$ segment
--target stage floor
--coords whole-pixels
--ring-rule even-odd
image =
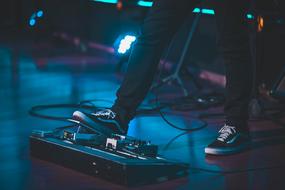
[[[77,103],[83,100],[102,99],[109,101],[96,101],[92,103],[101,106],[109,106],[114,99],[116,90],[119,86],[122,77],[114,72],[117,59],[107,52],[97,52],[93,54],[87,54],[79,53],[73,49],[67,51],[65,47],[56,49],[48,45],[44,45],[19,44],[0,46],[0,98],[1,102],[0,111],[0,146],[1,150],[0,159],[0,189],[54,190],[59,189],[124,189],[126,188],[66,168],[31,157],[29,153],[29,135],[33,129],[50,129],[61,126],[66,126],[66,122],[47,120],[30,116],[28,112],[32,106],[46,104]],[[218,156],[208,156],[204,155],[204,149],[216,136],[218,130],[222,124],[222,119],[208,120],[208,126],[200,130],[183,134],[183,132],[171,127],[164,122],[159,115],[154,113],[139,116],[131,122],[128,135],[152,141],[160,147],[160,154],[168,158],[179,160],[190,164],[189,176],[171,181],[132,188],[133,189],[209,189],[213,190],[248,189],[252,190],[275,189],[285,189],[284,175],[285,165],[285,128],[268,121],[256,121],[250,122],[250,128],[253,139],[253,146],[251,150],[235,155],[222,157]],[[165,111],[166,118],[180,127],[196,127],[202,124],[194,119],[201,112],[212,113],[221,112],[223,108],[219,107],[207,110],[186,112],[177,112]],[[56,116],[70,116],[75,109],[51,109],[43,112]]]

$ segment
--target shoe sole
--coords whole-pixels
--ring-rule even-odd
[[[97,132],[103,134],[107,136],[111,136],[113,132],[113,131],[105,127],[104,127],[101,125],[92,120],[89,116],[79,111],[75,111],[73,114],[73,119],[78,121],[88,126]]]
[[[230,155],[239,153],[250,148],[250,143],[248,143],[242,146],[230,148],[222,149],[214,148],[210,148],[206,147],[205,149],[205,153],[211,155]]]

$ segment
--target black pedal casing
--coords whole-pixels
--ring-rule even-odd
[[[120,155],[100,149],[74,144],[70,143],[70,142],[50,137],[40,137],[30,136],[30,145],[31,155],[40,159],[53,162],[60,165],[94,176],[119,184],[127,186],[134,186],[172,179],[187,175],[188,171],[188,165],[174,161],[167,160],[163,158],[152,158],[142,159]]]

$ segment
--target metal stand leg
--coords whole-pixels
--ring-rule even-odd
[[[180,72],[184,63],[185,59],[186,56],[190,45],[195,31],[196,31],[201,15],[201,13],[198,13],[195,17],[193,23],[188,37],[185,45],[183,49],[182,54],[180,58],[177,66],[174,73],[167,77],[163,78],[159,84],[157,84],[153,85],[152,89],[155,88],[162,86],[164,84],[169,83],[175,81],[177,81],[183,92],[184,96],[189,96],[189,93],[186,88],[180,76]],[[196,81],[195,84],[195,85],[199,86]],[[190,77],[194,78],[193,76]]]

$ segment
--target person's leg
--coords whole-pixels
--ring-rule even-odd
[[[170,40],[181,24],[185,19],[189,13],[191,13],[194,7],[200,0],[155,0],[153,6],[150,10],[141,29],[141,33],[136,42],[129,58],[127,71],[123,81],[117,93],[117,98],[111,109],[104,110],[89,114],[83,113],[78,111],[73,114],[74,118],[81,121],[87,121],[91,123],[94,120],[93,125],[99,123],[108,127],[119,133],[126,133],[127,131],[129,121],[135,116],[135,112],[140,103],[143,101],[150,87],[157,69],[161,55],[166,45]]]
[[[251,59],[250,45],[248,29],[246,21],[246,12],[248,8],[249,2],[248,0],[220,0],[215,2],[216,4],[215,13],[217,25],[218,43],[220,49],[224,60],[226,73],[226,101],[224,109],[226,117],[225,126],[220,131],[220,135],[215,143],[209,145],[206,149],[206,153],[221,154],[234,153],[241,150],[245,147],[243,142],[247,141],[248,137],[242,138],[238,137],[248,133],[248,128],[247,124],[248,116],[248,107],[251,96],[253,79],[253,67]]]
[[[242,129],[247,130],[248,110],[248,105],[251,97],[253,76],[253,67],[251,57],[249,36],[246,18],[246,12],[248,8],[249,2],[248,0],[241,0],[237,1],[233,0],[225,0],[217,2],[217,6],[221,7],[216,9],[216,18],[218,33],[218,44],[224,59],[226,75],[226,103],[224,109],[226,117],[226,124]]]
[[[193,7],[197,4],[198,0],[156,0],[142,26],[141,34],[138,38],[133,50],[132,51],[129,59],[127,72],[121,85],[117,93],[117,98],[112,109],[121,114],[124,119],[129,120],[134,117],[135,111],[146,95],[150,87],[157,69],[161,55],[166,45],[170,40],[181,24],[187,16],[187,14],[192,12]]]

